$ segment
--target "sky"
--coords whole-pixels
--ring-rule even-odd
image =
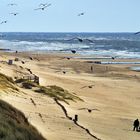
[[[0,24],[0,32],[136,32],[140,30],[140,0],[1,0],[0,7],[0,23],[4,20],[9,21],[5,24]],[[40,3],[51,3],[52,5],[45,10],[33,10],[38,8]],[[12,12],[18,12],[19,14],[15,16],[8,14]],[[9,3],[16,3],[18,6],[8,6]],[[86,13],[82,16],[76,16],[82,12]]]

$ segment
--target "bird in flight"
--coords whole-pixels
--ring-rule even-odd
[[[71,51],[74,55],[76,52],[76,50],[71,50]]]
[[[17,6],[17,4],[15,3],[9,3],[8,6]]]
[[[140,31],[137,32],[133,34],[136,34],[134,35],[140,34]]]
[[[15,16],[19,14],[20,13],[10,13],[10,14]]]
[[[92,40],[88,39],[84,39],[76,37],[74,38],[73,38],[66,41],[77,40],[82,43],[83,41],[87,41],[93,43],[94,43]]]
[[[84,88],[89,87],[87,88],[91,88],[96,85],[88,85],[90,86],[85,86],[81,87],[81,89]]]
[[[48,5],[48,3],[40,3],[39,7],[40,6],[44,6],[43,7]]]
[[[4,22],[3,20],[0,24],[3,24],[8,22],[6,19]]]
[[[82,16],[86,13],[83,12],[81,13],[79,13],[78,16]]]
[[[44,10],[48,7],[51,6],[51,3],[48,4],[42,7],[40,7],[36,9],[33,10]]]
[[[93,110],[98,111],[100,110],[96,109],[93,109],[85,108],[81,108],[77,110],[87,110],[90,114]]]

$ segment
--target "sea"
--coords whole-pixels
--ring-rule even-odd
[[[48,53],[71,53],[71,50],[76,50],[77,54],[79,54],[82,56],[92,57],[97,56],[110,57],[131,58],[140,58],[140,36],[138,33],[137,35],[133,33],[44,33],[38,32],[40,33],[26,32],[1,32],[0,35],[0,49],[10,49],[10,52],[17,51],[21,52],[23,51],[27,52]],[[76,38],[80,38],[84,40],[81,42]]]

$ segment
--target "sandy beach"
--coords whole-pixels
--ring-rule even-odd
[[[35,92],[31,89],[26,89],[15,83],[15,87],[19,89],[18,93],[10,90],[12,89],[7,90],[1,89],[1,94],[0,98],[14,106],[16,108],[23,112],[31,124],[36,127],[39,132],[48,140],[97,140],[139,140],[140,136],[140,132],[133,132],[133,121],[138,118],[140,119],[140,113],[139,109],[140,103],[140,93],[139,95],[140,88],[139,84],[140,80],[140,73],[138,72],[129,70],[129,67],[134,66],[140,66],[140,64],[123,64],[125,65],[117,64],[96,64],[88,60],[84,59],[73,58],[74,55],[70,54],[49,54],[21,53],[14,53],[0,52],[0,73],[4,74],[11,77],[15,80],[17,78],[21,78],[25,76],[30,76],[34,74],[39,77],[39,84],[42,86],[48,86],[55,85],[61,87],[82,100],[67,100],[68,103],[59,100],[55,101],[55,99],[43,94]],[[140,62],[140,60],[130,59],[132,60],[124,59],[116,59],[114,60],[111,59],[107,60],[100,59],[99,61],[125,61]],[[75,115],[78,115],[78,122],[73,121]],[[8,65],[8,60],[13,60],[13,65]],[[14,58],[18,58],[17,62]],[[30,102],[32,98],[34,102]]]

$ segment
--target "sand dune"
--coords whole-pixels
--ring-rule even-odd
[[[31,74],[27,71],[27,67],[35,74],[40,77],[40,85],[45,86],[52,85],[56,85],[62,87],[72,93],[84,100],[85,101],[75,101],[77,102],[68,101],[69,105],[63,102],[59,101],[65,108],[67,110],[68,116],[74,118],[75,114],[79,115],[78,116],[78,124],[84,127],[84,129],[75,124],[73,121],[68,119],[65,114],[63,110],[55,101],[55,100],[45,95],[40,94],[28,89],[24,89],[19,86],[20,92],[18,93],[12,93],[9,91],[6,93],[1,94],[1,98],[14,106],[23,112],[27,116],[29,121],[37,128],[39,132],[49,140],[85,140],[89,139],[114,140],[139,140],[140,134],[139,132],[132,132],[133,126],[132,126],[134,119],[139,118],[140,114],[139,108],[140,102],[140,95],[139,93],[140,89],[139,82],[140,74],[137,72],[131,71],[127,69],[128,65],[124,66],[118,65],[105,65],[90,64],[85,61],[77,59],[65,60],[67,59],[60,59],[65,56],[55,55],[31,55],[33,60],[28,59],[29,54],[15,54],[9,54],[4,53],[0,60],[7,61],[10,59],[14,59],[15,57],[19,57],[21,61],[14,61],[14,65],[9,65],[5,63],[0,63],[0,72],[12,77],[20,77]],[[81,108],[98,109],[98,111],[94,110],[90,113],[86,110],[78,110]],[[85,128],[89,130],[91,134],[95,136],[95,138],[88,134]],[[91,72],[90,67],[91,65],[94,67],[94,71]],[[20,62],[25,60],[25,65]],[[35,103],[34,105],[31,101],[31,98]],[[64,75],[63,71],[67,71]],[[89,88],[90,85],[94,85],[93,86]],[[36,57],[39,59],[35,59]]]

